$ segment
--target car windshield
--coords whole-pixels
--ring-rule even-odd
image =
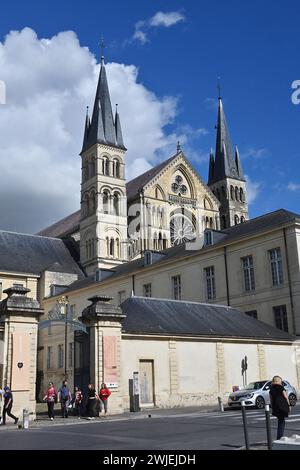
[[[264,381],[260,381],[258,382],[253,382],[249,384],[245,387],[245,390],[257,390],[262,388],[266,382]]]

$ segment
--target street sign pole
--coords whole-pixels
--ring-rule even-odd
[[[247,420],[245,406],[245,401],[241,401],[242,414],[243,420],[244,434],[245,440],[246,450],[249,450],[249,440],[247,424]]]
[[[271,430],[270,411],[270,405],[266,404],[265,407],[266,424],[267,436],[268,450],[272,450],[272,439]]]

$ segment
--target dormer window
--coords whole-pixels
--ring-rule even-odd
[[[207,231],[205,231],[205,238],[204,240],[205,246],[210,245],[214,244],[213,243],[213,232],[209,230]]]
[[[152,252],[150,251],[146,251],[144,255],[144,264],[145,266],[153,264],[152,263]]]

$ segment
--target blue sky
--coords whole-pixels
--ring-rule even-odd
[[[12,0],[1,7],[0,40],[4,45],[6,35],[12,30],[22,31],[25,26],[35,31],[38,38],[51,38],[61,32],[70,30],[76,33],[81,46],[85,46],[99,58],[99,40],[102,34],[107,45],[105,53],[107,61],[127,65],[134,65],[138,71],[137,82],[159,99],[170,96],[176,100],[176,109],[162,124],[163,130],[169,137],[169,147],[171,152],[172,138],[184,134],[183,148],[203,178],[207,180],[208,150],[215,145],[215,135],[216,109],[215,104],[217,75],[221,76],[222,96],[233,144],[239,145],[245,174],[250,178],[252,199],[250,206],[251,217],[283,207],[299,213],[300,177],[300,105],[294,105],[291,100],[291,83],[300,78],[299,62],[300,4],[296,1],[260,1],[256,0],[241,2],[236,0],[184,1],[171,0],[155,1],[117,0],[113,2],[95,1],[78,2],[64,1],[20,1]],[[157,12],[176,13],[182,18],[169,27],[151,21]],[[1,228],[30,230],[24,218],[18,224],[10,222],[17,212],[12,209],[12,215]],[[53,199],[52,210],[46,215],[54,221],[56,216],[63,216],[66,209],[74,209],[71,202],[59,211],[54,209],[57,205]],[[156,147],[152,157],[147,154],[147,161],[152,164],[157,162],[160,154]],[[137,29],[147,36],[145,42],[132,37]],[[14,186],[13,172],[5,177],[11,178],[10,187]],[[78,109],[79,119],[83,121],[83,109]],[[31,221],[35,230],[39,228],[37,221]]]

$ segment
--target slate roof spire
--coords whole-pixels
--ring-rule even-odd
[[[95,144],[100,143],[122,149],[126,150],[123,140],[122,135],[119,115],[117,114],[115,120],[114,118],[111,104],[103,53],[102,49],[100,71],[96,94],[94,104],[91,122],[86,136],[82,150],[83,151]]]
[[[228,177],[241,180],[244,180],[243,173],[239,156],[234,159],[233,154],[233,148],[232,146],[228,127],[221,97],[219,96],[217,130],[215,155],[214,164],[214,170],[213,175],[211,170],[212,164],[212,159],[210,155],[209,177],[208,184],[212,184],[218,181]]]

